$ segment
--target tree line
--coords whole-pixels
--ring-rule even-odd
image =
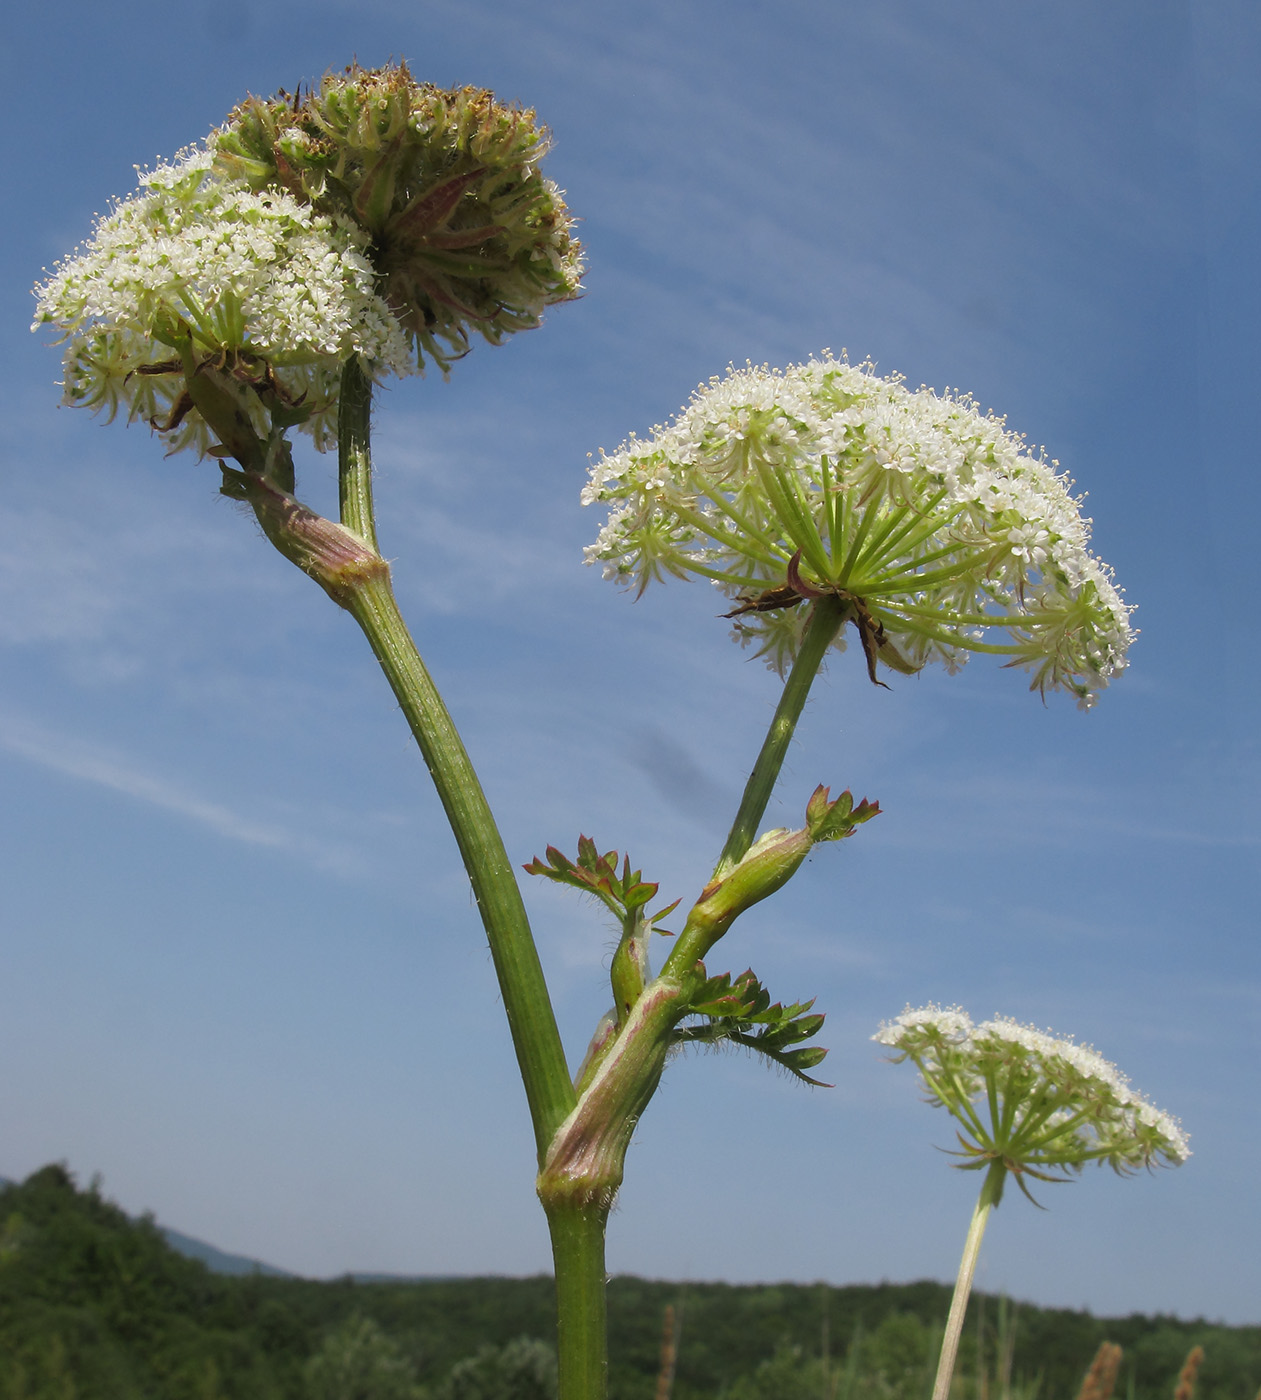
[[[554,1309],[551,1277],[325,1282],[278,1276],[217,1274],[172,1248],[151,1218],[133,1219],[103,1197],[95,1183],[81,1190],[65,1167],[54,1165],[0,1191],[0,1400],[551,1400],[555,1388]],[[609,1286],[611,1400],[924,1400],[950,1290],[934,1282],[861,1286],[676,1283],[617,1276]],[[1121,1347],[1114,1385],[1121,1400],[1170,1400],[1189,1349],[1203,1347],[1195,1400],[1254,1400],[1261,1385],[1261,1329],[1147,1316],[1101,1319],[1086,1312],[1044,1309],[979,1295],[972,1304],[958,1386],[960,1400],[1073,1400],[1102,1342]]]

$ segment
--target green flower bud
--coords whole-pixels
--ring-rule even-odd
[[[714,936],[721,936],[740,913],[779,890],[792,876],[817,842],[843,839],[851,835],[857,826],[879,814],[879,806],[864,799],[855,808],[850,791],[831,801],[828,787],[818,786],[808,802],[805,827],[797,830],[776,829],[763,833],[736,865],[712,880],[701,895],[689,919],[717,930]]]
[[[575,297],[580,292],[581,250],[560,191],[537,171],[549,139],[532,112],[498,104],[489,91],[468,87],[449,91],[414,81],[404,64],[369,71],[353,65],[340,75],[330,74],[304,98],[283,93],[272,99],[251,98],[236,109],[215,139],[216,159],[224,173],[244,179],[252,188],[278,187],[322,213],[349,219],[368,235],[370,258],[381,278],[380,292],[417,348],[443,370],[468,350],[470,328],[495,345],[515,331],[538,326],[545,306]]]

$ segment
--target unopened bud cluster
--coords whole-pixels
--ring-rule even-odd
[[[537,326],[545,306],[577,296],[582,274],[581,250],[560,191],[537,170],[549,142],[533,111],[498,104],[490,92],[472,87],[449,90],[414,81],[405,65],[326,76],[319,88],[300,98],[250,99],[237,108],[213,141],[219,168],[255,187],[279,187],[323,213],[351,220],[370,241],[373,261],[381,275],[380,292],[415,343],[418,355],[443,367],[468,349],[470,330],[497,344],[512,332]]]

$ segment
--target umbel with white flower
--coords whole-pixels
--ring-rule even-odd
[[[607,503],[612,514],[588,556],[639,589],[667,574],[707,576],[728,594],[739,634],[789,675],[721,853],[693,900],[657,905],[658,886],[623,856],[582,835],[572,856],[551,845],[525,870],[592,896],[617,923],[607,1010],[576,1070],[569,1067],[514,869],[463,743],[398,608],[377,538],[370,439],[373,389],[384,377],[450,369],[477,338],[496,345],[580,293],[581,253],[560,190],[539,171],[548,138],[530,111],[502,105],[480,88],[436,89],[398,66],[328,75],[316,89],[243,102],[205,142],[141,178],[139,190],[99,221],[90,240],[39,285],[36,325],[54,327],[64,343],[66,401],[151,426],[170,450],[191,449],[218,462],[223,493],[250,506],[268,539],[358,622],[406,717],[456,837],[493,959],[534,1129],[538,1194],[548,1218],[556,1275],[560,1400],[601,1400],[607,1389],[604,1234],[632,1134],[677,1046],[740,1045],[808,1083],[827,1052],[813,1042],[824,1020],[809,1001],[776,1002],[754,973],[710,972],[705,961],[740,916],[791,880],[817,845],[845,841],[880,812],[877,804],[817,785],[795,829],[761,827],[806,697],[827,653],[854,626],[871,670],[915,671],[933,659],[956,668],[971,651],[992,651],[1029,670],[1038,690],[1068,689],[1085,705],[1121,670],[1130,638],[1129,609],[1088,547],[1087,526],[1064,478],[965,397],[938,396],[827,357],[781,373],[749,369],[712,382],[672,426],[597,463],[583,499]],[[1094,1075],[1093,1118],[1048,1098],[1050,1058],[1029,1071],[1046,1092],[1019,1122],[1028,1140],[973,1139],[994,1179],[1065,1167],[1070,1149],[1129,1166],[1155,1147],[1158,1132],[1112,1082]],[[326,519],[299,500],[290,440],[296,430],[337,453],[338,515]],[[953,1102],[969,1104],[980,1070],[958,1059],[981,1041],[951,1039]],[[672,940],[654,972],[655,937]]]
[[[1122,668],[1132,636],[1128,612],[1107,569],[1088,549],[1089,528],[1065,478],[969,398],[909,390],[898,376],[880,378],[871,367],[825,356],[782,371],[749,367],[702,386],[672,424],[597,460],[582,500],[609,504],[610,516],[587,555],[609,577],[639,589],[667,574],[707,577],[737,604],[730,614],[741,642],[754,641],[781,674],[799,651],[814,599],[834,598],[857,630],[874,681],[877,662],[906,674],[938,660],[954,671],[973,652],[993,652],[1032,672],[1032,687],[1069,689],[1085,706]],[[830,645],[844,649],[840,629]]]
[[[1151,1165],[1179,1166],[1191,1156],[1188,1140],[1179,1123],[1138,1094],[1116,1067],[1092,1049],[1000,1016],[975,1026],[966,1011],[932,1005],[906,1011],[881,1027],[872,1039],[892,1050],[894,1061],[910,1060],[918,1069],[928,1102],[946,1108],[956,1120],[961,1168],[986,1172],[967,1238],[942,1347],[933,1400],[948,1397],[965,1310],[989,1212],[1000,1203],[1008,1174],[1032,1200],[1025,1178],[1061,1183],[1090,1162],[1109,1165],[1121,1175]]]
[[[64,393],[68,403],[151,423],[173,451],[219,452],[222,443],[195,404],[190,386],[213,375],[256,434],[266,439],[277,422],[304,428],[322,449],[335,440],[338,395],[343,363],[357,355],[378,375],[416,373],[417,364],[403,331],[377,290],[377,274],[366,255],[369,238],[346,219],[323,215],[279,189],[252,191],[241,181],[225,182],[215,171],[212,151],[195,147],[175,162],[141,176],[140,190],[100,221],[88,245],[62,264],[40,289],[36,324],[57,326],[66,340]]]
[[[504,106],[482,89],[444,90],[414,81],[404,66],[327,75],[317,91],[243,103],[220,130],[170,164],[141,176],[139,191],[98,222],[92,239],[38,288],[37,324],[57,327],[66,341],[66,402],[146,421],[165,436],[169,447],[232,456],[249,440],[299,425],[324,449],[335,441],[341,371],[353,360],[372,378],[418,373],[429,359],[444,371],[468,349],[471,328],[493,343],[539,324],[545,307],[579,295],[582,254],[560,191],[537,170],[548,143],[532,112]]]

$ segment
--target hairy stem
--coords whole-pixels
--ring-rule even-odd
[[[378,552],[373,511],[370,443],[371,381],[354,358],[345,366],[339,410],[339,524],[316,515],[294,497],[291,461],[283,436],[262,443],[249,421],[210,375],[189,376],[197,405],[241,469],[224,468],[224,493],[250,504],[269,540],[355,618],[366,636],[418,744],[458,845],[487,935],[532,1120],[540,1169],[559,1130],[577,1103],[543,973],[515,875],[481,785],[456,728],[398,609],[387,564]],[[544,1201],[552,1237],[557,1286],[561,1400],[603,1400],[607,1387],[604,1238],[608,1201]]]
[[[471,762],[398,610],[386,569],[357,579],[343,602],[364,630],[402,708],[426,762],[459,845],[485,925],[534,1126],[540,1166],[576,1102],[547,989],[515,877]],[[544,1198],[552,1244],[557,1298],[560,1400],[602,1400],[607,1391],[607,1340],[605,1246],[608,1200],[553,1200]],[[375,547],[369,433],[371,384],[353,360],[345,370],[339,422],[340,494],[343,523]]]
[[[794,661],[760,752],[746,785],[738,811],[714,872],[714,878],[720,878],[739,862],[753,844],[810,690],[828,648],[849,616],[849,605],[832,596],[824,596],[814,603],[798,655]]]
[[[335,595],[361,626],[416,739],[456,839],[486,931],[531,1114],[540,1163],[558,1126],[573,1108],[575,1098],[547,988],[516,878],[479,780],[453,722],[398,609],[385,563],[375,570],[361,570]],[[372,385],[354,358],[345,367],[339,413],[339,492],[344,524],[376,551],[371,484],[370,425]]]

